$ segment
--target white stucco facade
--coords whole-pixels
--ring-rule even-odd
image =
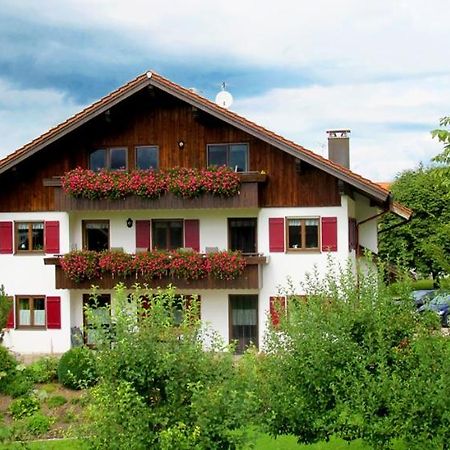
[[[260,266],[260,289],[221,289],[179,290],[182,295],[198,294],[201,298],[201,319],[218,332],[226,343],[230,340],[229,305],[229,295],[258,295],[258,346],[262,346],[266,327],[271,296],[279,295],[280,287],[286,287],[289,278],[299,294],[303,293],[302,283],[305,279],[305,274],[316,267],[319,273],[325,274],[330,255],[326,251],[290,252],[269,252],[269,218],[305,217],[312,218],[337,217],[337,251],[330,253],[333,261],[345,265],[348,259],[356,257],[354,251],[349,252],[348,218],[353,217],[361,221],[376,214],[376,210],[365,197],[359,196],[352,198],[341,196],[341,206],[325,207],[290,207],[250,209],[174,210],[105,211],[69,213],[58,212],[34,213],[0,213],[0,221],[59,221],[60,231],[60,253],[83,248],[82,221],[93,219],[109,219],[110,248],[121,248],[130,254],[136,251],[135,220],[162,219],[198,219],[200,228],[200,252],[205,252],[206,247],[216,247],[220,250],[228,250],[228,219],[242,217],[257,218],[257,252],[267,257],[267,264]],[[0,255],[1,274],[0,279],[7,293],[15,298],[22,295],[60,296],[61,302],[61,329],[9,329],[5,335],[5,344],[14,351],[25,354],[36,353],[62,353],[71,347],[71,329],[75,327],[83,328],[83,295],[90,291],[78,289],[55,289],[55,266],[44,264],[44,256],[53,256],[40,253],[27,255],[22,254]],[[360,244],[376,252],[377,235],[376,220],[364,223],[360,230]],[[130,229],[126,224],[128,218],[132,219],[134,224]],[[99,291],[107,294],[112,291]]]

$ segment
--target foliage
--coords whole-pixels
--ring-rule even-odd
[[[48,383],[57,379],[58,358],[52,357],[50,356],[46,356],[39,359],[31,364],[27,367],[27,371],[30,377],[34,383]]]
[[[12,381],[16,372],[16,368],[18,364],[16,360],[6,348],[0,345],[0,392],[5,393],[7,387]]]
[[[436,129],[431,132],[433,138],[437,138],[439,142],[444,143],[444,148],[442,152],[434,158],[435,162],[443,164],[450,167],[450,131],[443,127],[450,127],[450,117],[447,116],[440,119],[440,123],[439,124],[441,128]]]
[[[16,399],[12,401],[9,407],[9,411],[11,415],[15,420],[20,419],[24,417],[32,416],[36,412],[38,411],[40,407],[39,400],[33,396],[23,397]]]
[[[94,390],[88,413],[87,429],[80,431],[86,435],[93,448],[124,448],[121,443],[126,442],[126,448],[234,449],[246,440],[246,430],[251,407],[247,399],[253,397],[244,391],[248,386],[239,375],[230,352],[223,352],[223,344],[214,334],[202,326],[198,318],[198,303],[184,298],[180,304],[173,288],[158,291],[156,295],[137,287],[129,299],[126,294],[124,286],[119,284],[113,298],[111,315],[113,334],[104,328],[94,312],[88,309],[86,313],[96,332],[96,357],[100,383]],[[206,344],[210,351],[203,351]]]
[[[66,193],[78,198],[97,199],[105,198],[114,199],[124,198],[129,195],[136,195],[146,198],[155,199],[169,191],[179,197],[187,199],[198,197],[204,194],[209,194],[224,197],[230,197],[238,194],[240,186],[240,176],[226,166],[198,169],[190,168],[177,168],[156,171],[152,170],[118,171],[109,172],[105,171],[95,172],[87,169],[77,168],[66,173],[62,179],[62,188]]]
[[[50,417],[46,416],[41,413],[36,413],[26,419],[26,430],[33,436],[41,436],[48,432],[52,423],[52,419]]]
[[[417,169],[403,172],[396,180],[392,186],[392,192],[395,200],[414,210],[412,219],[407,223],[380,234],[379,253],[382,258],[394,262],[399,262],[409,268],[417,270],[425,275],[432,273],[434,278],[444,273],[450,273],[450,204],[449,189],[441,179],[450,181],[450,172],[442,175],[442,179],[438,178],[436,174],[442,170],[437,167],[425,168],[421,166]],[[381,223],[381,229],[388,229],[398,223],[398,219],[391,216],[386,216]]]
[[[308,278],[305,288],[307,294],[306,301],[294,295],[289,298],[288,315],[281,315],[280,323],[270,331],[267,340],[268,355],[261,359],[258,393],[261,403],[260,418],[272,435],[293,434],[303,443],[326,440],[335,435],[350,441],[361,438],[375,448],[388,448],[398,438],[412,444],[409,448],[424,448],[424,440],[433,433],[434,444],[441,445],[448,438],[449,416],[448,400],[450,392],[448,377],[450,368],[449,347],[446,339],[427,326],[427,321],[414,312],[408,288],[397,289],[395,300],[382,282],[384,276],[374,271],[356,272],[349,266],[321,278],[316,274]]]
[[[7,296],[3,285],[0,285],[0,345],[3,340],[3,335],[4,331],[3,331],[7,324],[8,316],[11,310],[12,304],[12,299]]]
[[[55,396],[49,397],[46,402],[48,407],[51,408],[56,408],[61,406],[67,403],[67,399],[63,396],[61,395],[57,395]]]
[[[65,255],[61,260],[61,266],[67,277],[76,282],[95,278],[104,273],[109,273],[114,277],[125,277],[133,273],[149,280],[168,277],[187,279],[201,279],[206,277],[210,274],[217,279],[233,280],[241,276],[246,264],[245,259],[240,252],[224,251],[204,255],[193,251],[155,251],[139,253],[135,255],[117,251],[107,251],[99,252],[84,250],[80,251],[73,251]]]
[[[64,353],[59,362],[57,374],[59,382],[70,389],[82,389],[94,385],[97,380],[95,361],[93,351],[85,347],[77,347],[71,349]]]

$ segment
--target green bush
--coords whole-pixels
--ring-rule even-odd
[[[41,358],[30,365],[26,369],[28,376],[32,379],[34,383],[48,383],[57,379],[58,358],[47,356],[42,358]]]
[[[50,417],[46,416],[41,413],[38,413],[26,418],[25,427],[28,433],[29,433],[33,436],[41,436],[48,432],[52,423],[52,419]]]
[[[20,419],[24,417],[32,416],[32,415],[39,410],[40,406],[39,401],[35,397],[29,396],[31,397],[23,397],[12,401],[9,407],[9,411],[11,415],[15,420]]]
[[[94,355],[90,349],[83,347],[69,349],[61,358],[58,367],[58,379],[61,384],[71,389],[80,389],[92,386],[96,383],[97,378]]]
[[[55,396],[48,398],[46,402],[49,408],[56,408],[61,406],[67,403],[67,399],[64,396],[58,395],[56,396]]]
[[[11,378],[10,382],[6,385],[4,389],[4,393],[11,396],[11,397],[16,398],[21,397],[30,393],[33,389],[34,385],[32,380],[27,377],[25,373],[17,371],[14,377]]]
[[[16,370],[18,363],[11,353],[4,347],[0,344],[0,392],[5,393],[5,390],[10,383],[11,383],[14,378]]]

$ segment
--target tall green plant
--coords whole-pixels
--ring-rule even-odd
[[[424,352],[427,345],[433,346],[432,355],[448,343],[437,331],[437,318],[433,317],[432,326],[414,311],[407,286],[402,289],[398,286],[395,299],[384,284],[382,274],[374,270],[356,270],[350,266],[344,269],[335,269],[322,279],[316,272],[305,282],[306,297],[289,296],[288,314],[283,316],[279,325],[270,331],[267,340],[268,356],[262,360],[259,394],[262,402],[261,421],[273,435],[294,433],[302,443],[310,443],[336,435],[348,440],[362,438],[374,448],[388,448],[397,438],[408,442],[423,441],[429,429],[435,429],[433,449],[444,443],[447,432],[449,408],[444,406],[449,393],[447,378],[450,363],[439,356],[436,363]],[[426,398],[421,403],[421,389]],[[432,404],[440,405],[433,412]]]
[[[128,448],[133,449],[156,448],[231,449],[236,448],[246,440],[248,410],[246,400],[252,398],[241,391],[242,384],[231,353],[226,350],[216,335],[203,327],[199,319],[198,302],[186,299],[180,301],[173,287],[154,293],[136,288],[129,297],[123,285],[117,285],[111,307],[104,309],[102,314],[92,307],[85,310],[92,327],[91,336],[95,336],[95,354],[99,385],[94,389],[88,413],[90,418],[87,428],[83,432],[88,434],[91,447],[114,449]],[[104,313],[111,314],[110,326],[105,326]]]
[[[7,324],[8,316],[12,306],[12,302],[11,298],[6,295],[5,289],[2,284],[0,287],[0,345],[3,341],[4,333],[4,329]]]

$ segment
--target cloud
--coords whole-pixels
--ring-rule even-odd
[[[331,129],[351,129],[351,165],[354,170],[373,179],[384,180],[392,179],[400,170],[413,167],[420,161],[426,162],[442,149],[440,144],[432,140],[429,131],[437,126],[438,118],[449,113],[448,106],[450,102],[450,76],[428,78],[420,81],[401,81],[321,86],[317,85],[291,89],[274,89],[261,96],[237,100],[232,107],[245,116],[325,156],[327,139],[325,131]]]
[[[0,78],[0,159],[20,146],[30,141],[83,108],[84,105],[79,104],[62,92],[52,89],[17,89],[8,82]]]

